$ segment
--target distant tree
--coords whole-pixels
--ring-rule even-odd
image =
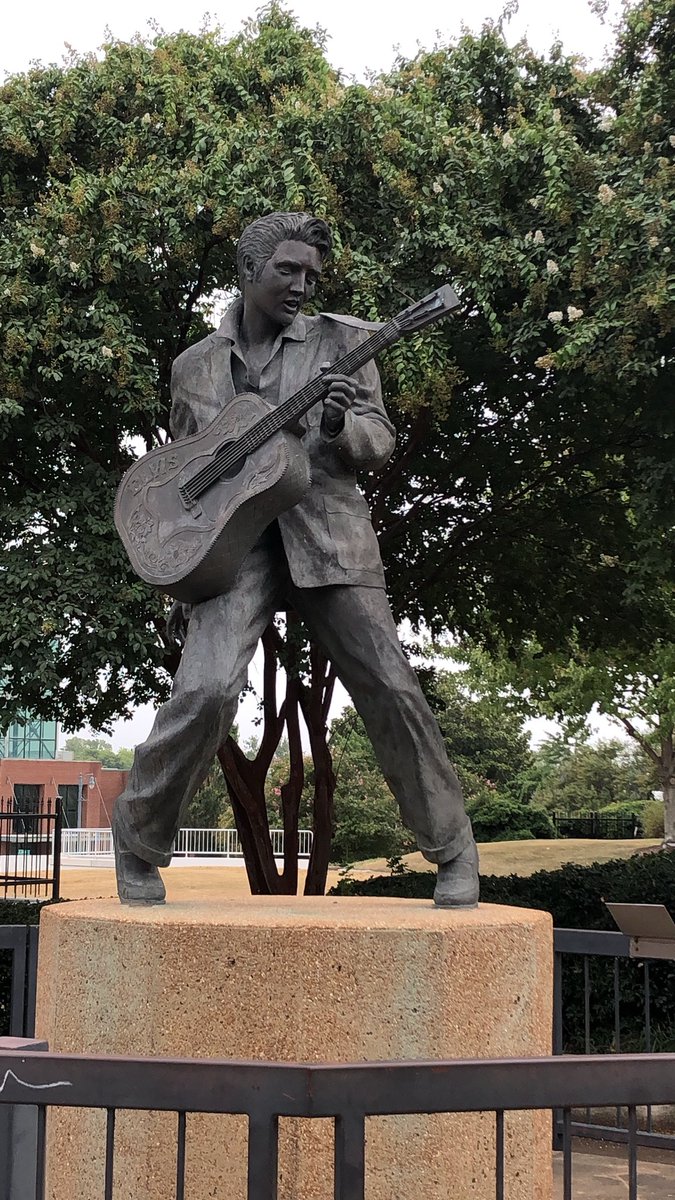
[[[218,764],[214,764],[204,782],[198,790],[188,807],[182,823],[185,828],[230,828],[234,826],[233,814],[222,772]]]
[[[415,848],[414,838],[402,823],[397,805],[379,767],[361,719],[353,708],[347,707],[330,725],[330,746],[336,776],[335,797],[335,826],[331,846],[331,859],[342,864],[373,857],[396,857]]]
[[[533,801],[544,808],[569,815],[582,810],[597,811],[613,805],[639,814],[644,804],[652,799],[651,791],[657,787],[656,772],[645,762],[644,756],[624,741],[607,740],[594,743],[582,742],[574,747],[545,777],[534,792]]]
[[[110,741],[102,737],[86,738],[71,736],[64,742],[64,749],[73,753],[75,759],[79,761],[100,761],[104,767],[129,770],[133,761],[133,749],[123,748],[115,752]]]
[[[489,672],[482,673],[462,662],[464,651],[461,645],[445,651],[447,657],[457,665],[455,670],[438,669],[424,674],[424,684],[428,699],[441,729],[448,755],[459,775],[468,802],[499,793],[506,798],[522,799],[522,781],[531,765],[532,757],[524,717],[499,689]]]

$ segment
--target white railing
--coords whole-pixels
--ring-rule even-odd
[[[243,859],[243,851],[236,829],[183,828],[179,831],[174,847],[174,855],[181,858]],[[78,859],[111,860],[113,855],[111,829],[65,828],[62,833],[62,855]],[[299,830],[299,858],[309,858],[312,846],[313,834],[311,830]],[[284,830],[274,828],[270,833],[275,858],[282,858],[284,851]]]
[[[106,829],[67,828],[62,830],[62,840],[61,845],[62,855],[69,855],[77,857],[106,858],[112,857],[113,853],[111,830]]]

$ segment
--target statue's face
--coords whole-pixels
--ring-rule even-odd
[[[266,263],[259,277],[254,279],[252,270],[246,280],[246,299],[268,316],[273,323],[281,327],[289,326],[301,308],[314,293],[320,275],[322,260],[317,248],[298,241],[289,240],[281,242]]]

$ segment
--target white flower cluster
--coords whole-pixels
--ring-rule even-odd
[[[111,359],[114,357],[114,353],[112,349],[106,345],[103,345],[101,351],[101,356],[107,359]]]
[[[670,134],[668,140],[671,147],[675,148],[675,135]]]
[[[548,275],[555,276],[559,273],[559,268],[558,263],[551,259],[548,259],[546,263],[546,269]]]
[[[44,248],[35,243],[31,242],[30,245],[30,249],[33,256],[37,258],[44,257],[46,252]]]
[[[502,143],[503,147],[507,149],[511,147],[515,144],[515,140],[511,134],[507,130],[504,134],[502,138]]]
[[[598,127],[601,131],[606,132],[612,128],[616,120],[615,115],[608,112],[606,112],[601,118],[598,123]]]
[[[568,320],[572,323],[583,316],[583,310],[572,305],[568,305],[567,312]],[[554,324],[560,324],[564,319],[564,313],[560,310],[555,310],[547,313],[547,319]]]
[[[599,202],[604,205],[609,205],[615,197],[615,192],[608,184],[601,184],[598,189],[598,193],[597,193]]]

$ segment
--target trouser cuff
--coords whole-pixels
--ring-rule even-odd
[[[144,843],[131,827],[120,808],[116,806],[112,820],[112,829],[113,839],[120,848],[131,852],[149,864],[160,867],[166,867],[170,865],[172,858],[172,852],[159,850]]]
[[[433,864],[440,865],[448,862],[455,858],[474,841],[471,825],[467,822],[467,827],[451,841],[439,847],[433,848],[419,846],[420,850],[424,858]]]

